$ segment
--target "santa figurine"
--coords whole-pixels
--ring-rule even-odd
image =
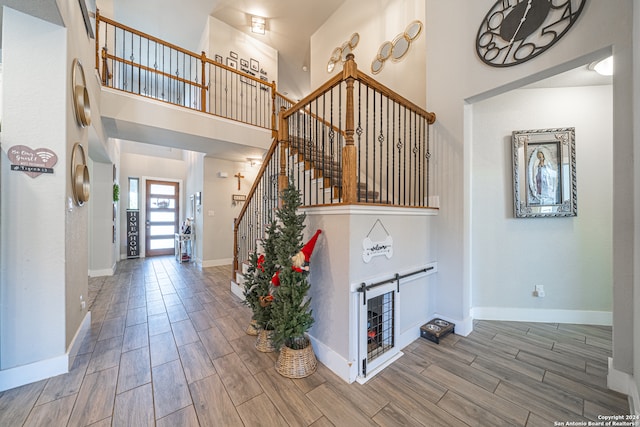
[[[310,258],[315,246],[318,237],[322,230],[318,229],[312,237],[303,247],[297,254],[292,257],[292,269],[299,272],[309,272],[309,266]]]

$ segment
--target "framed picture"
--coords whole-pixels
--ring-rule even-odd
[[[513,167],[514,208],[516,217],[523,218],[556,217],[577,216],[577,197],[575,151],[575,128],[566,128],[516,131],[512,131]]]
[[[237,60],[238,58],[238,54],[236,52],[232,51],[230,51],[230,55],[228,55],[232,58]]]
[[[253,59],[251,59],[250,62],[250,69],[256,72],[260,71],[259,70],[259,63],[257,60]]]
[[[240,81],[245,84],[249,85],[253,87],[257,86],[257,83],[253,80],[244,76],[241,75],[240,77]]]
[[[226,61],[226,65],[232,68],[237,69],[237,62],[236,60],[229,57],[227,57]]]
[[[223,61],[223,57],[220,55],[216,54],[215,57],[215,62],[222,63]]]
[[[249,68],[249,62],[245,59],[240,59],[240,66],[243,68]]]

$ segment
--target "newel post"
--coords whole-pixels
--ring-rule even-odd
[[[206,93],[207,93],[205,73],[206,71],[206,55],[205,51],[201,51],[201,73],[202,79],[201,86],[201,111],[206,113]]]
[[[281,207],[282,200],[279,195],[289,186],[289,179],[287,175],[286,164],[287,166],[286,151],[289,139],[288,123],[284,116],[285,109],[284,106],[280,108],[279,118],[278,139],[280,154],[280,170],[278,178],[278,206]]]
[[[357,202],[357,168],[356,148],[354,144],[354,82],[357,75],[357,64],[355,63],[353,54],[348,54],[343,69],[343,78],[346,82],[346,106],[345,129],[345,143],[342,154],[342,169],[343,173],[342,190],[343,191],[342,198],[343,203],[350,204]]]

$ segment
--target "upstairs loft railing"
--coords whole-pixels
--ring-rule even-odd
[[[278,138],[269,151],[234,226],[234,270],[255,250],[278,205],[278,194],[291,180],[300,191],[303,206],[318,206],[336,204],[350,205],[361,204],[425,208],[429,207],[429,178],[431,151],[429,140],[429,128],[435,121],[435,114],[426,111],[357,69],[354,57],[351,53],[344,64],[343,73],[335,76],[311,94],[290,108],[279,110]]]
[[[277,124],[275,118],[276,108],[282,105],[291,105],[291,101],[277,94],[275,82],[269,82],[208,58],[204,52],[197,54],[126,26],[103,16],[96,12],[96,67],[100,74],[103,86],[169,103],[267,129],[275,129]]]

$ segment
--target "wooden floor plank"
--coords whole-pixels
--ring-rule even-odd
[[[218,374],[224,385],[231,399],[236,406],[241,404],[262,393],[263,391],[258,383],[253,376],[249,375],[246,367],[237,354],[232,352],[232,353],[214,360],[214,365]]]
[[[201,426],[214,426],[218,425],[228,427],[243,426],[241,419],[222,382],[217,374],[216,374],[190,384],[190,388],[194,406]]]
[[[121,424],[154,424],[158,426],[259,425],[331,426],[390,425],[457,427],[471,425],[550,426],[556,421],[596,420],[597,415],[629,413],[627,398],[607,389],[608,362],[611,352],[611,327],[588,325],[474,320],[474,331],[468,336],[448,335],[438,344],[419,338],[403,348],[404,356],[363,384],[348,384],[321,363],[314,375],[301,379],[282,378],[273,368],[278,353],[260,353],[255,348],[255,338],[244,333],[252,312],[229,290],[230,266],[200,268],[191,263],[177,263],[172,256],[120,261],[111,278],[89,278],[91,323],[70,373],[37,383],[0,393],[0,425],[55,425],[104,427]]]
[[[486,410],[499,414],[501,418],[510,422],[514,425],[524,425],[528,415],[528,411],[519,406],[480,387],[440,367],[433,365],[424,370],[422,374],[468,400],[472,403]]]
[[[137,426],[142,427],[147,426],[151,427],[155,426],[155,421],[153,409],[153,394],[151,384],[145,384],[145,385],[129,390],[116,396],[112,422],[112,427],[124,427]]]
[[[355,427],[367,427],[371,426],[371,419],[356,407],[351,404],[348,400],[330,385],[325,383],[307,393],[307,397],[324,413],[326,418],[336,426]]]
[[[307,397],[296,388],[292,380],[284,377],[273,370],[266,370],[259,373],[254,377],[260,384],[266,395],[272,402],[289,425],[309,425],[321,417],[322,413],[318,409]]]
[[[192,404],[191,398],[185,377],[179,360],[175,360],[152,368],[153,382],[153,399],[155,410],[156,418],[161,418],[169,414]]]
[[[286,422],[274,405],[264,393],[263,393],[236,407],[245,426],[278,427],[286,425]]]

